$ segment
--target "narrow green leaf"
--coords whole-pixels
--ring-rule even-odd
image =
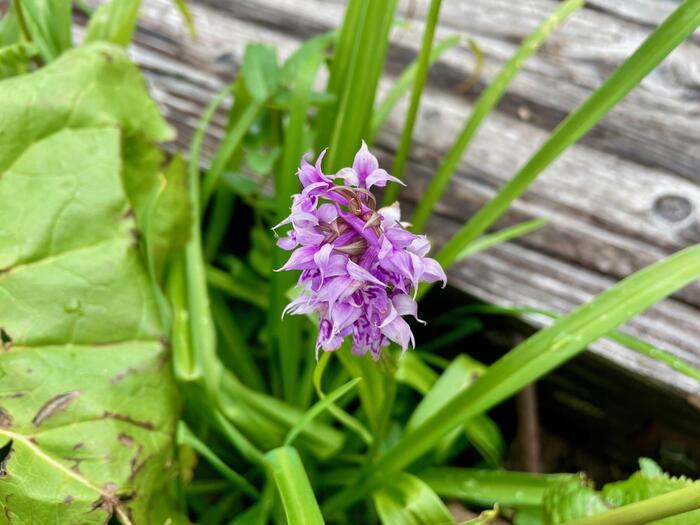
[[[406,430],[410,431],[438,411],[454,397],[469,387],[484,370],[484,366],[461,353],[436,381],[425,395],[414,411],[406,424]],[[469,440],[486,460],[492,465],[496,466],[500,463],[505,444],[497,426],[486,416],[482,414],[466,422],[464,426],[464,432]],[[459,428],[455,428],[435,446],[439,454],[446,454],[448,449],[452,446],[461,433]]]
[[[137,23],[141,0],[111,0],[99,6],[93,13],[89,20],[84,39],[84,43],[104,41],[124,46],[130,45]]]
[[[460,252],[495,222],[508,208],[510,204],[523,193],[542,171],[570,146],[576,142],[598,122],[700,24],[700,0],[685,0],[595,92],[557,127],[544,144],[494,198],[483,207],[461,228],[439,252],[435,258],[445,267],[450,266]],[[416,219],[427,218],[433,206],[429,204],[425,213],[414,217],[414,224],[422,224]],[[424,197],[423,202],[437,200]]]
[[[257,288],[243,281],[234,279],[231,275],[219,269],[209,265],[206,270],[207,283],[212,287],[232,297],[252,304],[262,309],[267,309],[269,305],[269,299],[266,293],[266,288]]]
[[[363,137],[369,133],[369,127],[379,79],[383,70],[388,46],[388,34],[391,27],[396,6],[396,0],[387,0],[383,2],[375,2],[364,0],[360,3],[358,13],[359,19],[355,25],[353,34],[346,34],[345,24],[342,30],[339,46],[344,43],[344,37],[349,38],[348,53],[342,58],[348,61],[337,69],[332,67],[328,91],[338,97],[338,104],[330,109],[333,125],[327,132],[323,127],[318,130],[318,140],[327,141],[328,151],[325,162],[328,170],[333,171],[351,163]],[[354,3],[348,6],[348,14],[355,16]],[[342,79],[339,84],[333,75],[338,71]],[[339,89],[332,90],[337,84]],[[349,16],[345,22],[351,21]]]
[[[438,21],[442,0],[431,0],[430,5],[426,19],[422,42],[418,57],[418,63],[411,94],[410,100],[392,169],[392,175],[402,180],[411,147],[414,129],[422,94],[427,78],[430,65],[430,57],[433,39]],[[385,205],[389,205],[397,199],[400,186],[397,184],[387,185],[383,200]]]
[[[641,501],[586,518],[571,521],[568,525],[643,525],[674,516],[683,519],[683,514],[700,509],[700,483],[694,485]],[[691,521],[682,521],[690,525]],[[694,521],[696,517],[688,517]]]
[[[546,225],[548,221],[544,219],[533,219],[478,238],[463,249],[456,257],[455,263],[498,245],[522,236],[537,230]]]
[[[21,24],[24,24],[29,33],[28,37],[36,46],[45,62],[50,62],[54,60],[62,53],[72,47],[71,34],[72,23],[71,14],[71,0],[12,0]]]
[[[245,477],[236,472],[222,461],[206,444],[196,437],[186,424],[182,421],[178,422],[177,437],[177,442],[181,445],[187,445],[193,449],[203,457],[225,478],[231,482],[231,484],[252,497],[256,497],[260,494],[257,489],[247,481]]]
[[[367,143],[371,146],[384,123],[388,117],[392,110],[414,82],[418,71],[418,58],[408,65],[398,78],[393,83],[391,88],[387,93],[382,101],[374,110],[370,126],[370,131],[366,139]],[[442,39],[431,51],[429,62],[430,67],[448,50],[457,45],[461,41],[458,36]]]
[[[582,483],[582,478],[576,474],[536,474],[521,472],[459,468],[455,467],[433,467],[419,473],[419,477],[433,489],[439,495],[446,498],[452,498],[479,506],[492,506],[496,504],[503,507],[541,506],[546,493],[549,488],[565,483]]]
[[[373,440],[372,436],[362,423],[342,409],[333,403],[328,406],[329,412],[341,423],[349,429],[355,432],[367,445],[371,445]],[[320,399],[325,399],[327,395],[323,392],[322,385],[322,379],[323,373],[333,353],[324,352],[321,356],[313,372],[313,382],[316,392]]]
[[[354,378],[336,389],[320,400],[305,412],[303,417],[291,428],[284,442],[284,446],[291,446],[298,435],[308,424],[324,411],[328,409],[334,402],[353,389],[363,378]]]
[[[666,350],[659,348],[619,330],[616,330],[604,335],[609,339],[660,362],[690,378],[700,381],[700,369],[688,363]],[[537,308],[525,307],[501,307],[493,305],[476,305],[458,309],[464,312],[520,316],[531,314],[541,315],[554,320],[560,319],[564,315]]]
[[[288,431],[302,419],[304,414],[301,410],[285,402],[271,396],[254,391],[243,385],[226,370],[222,378],[222,389],[221,393],[222,411],[228,418],[251,438],[269,448],[281,445]],[[340,431],[322,422],[313,420],[301,430],[297,443],[319,458],[326,459],[335,455],[343,446],[345,437]]]
[[[284,131],[284,141],[282,155],[275,178],[276,204],[276,220],[281,221],[288,215],[292,195],[298,192],[300,186],[296,171],[302,156],[310,145],[308,134],[308,116],[314,84],[318,71],[323,61],[325,49],[328,44],[328,35],[322,34],[305,44],[302,53],[293,58],[297,68],[294,73],[291,102],[288,121]],[[295,276],[288,272],[276,272],[271,276],[270,297],[270,307],[268,311],[268,332],[276,336],[270,340],[270,354],[273,361],[272,366],[279,368],[283,395],[286,400],[295,400],[300,393],[299,385],[300,365],[306,352],[311,352],[310,345],[305,344],[303,329],[305,321],[301,318],[291,317],[280,322],[285,303],[285,293],[295,282]],[[275,245],[272,249],[272,260],[273,268],[281,268],[290,254]]]
[[[173,0],[174,3],[177,9],[180,13],[188,28],[191,37],[194,38],[196,37],[196,30],[193,17],[190,10],[186,0]]]
[[[444,407],[412,431],[405,434],[400,441],[383,456],[377,460],[360,484],[335,496],[328,504],[331,511],[355,501],[377,485],[382,476],[405,467],[430,449],[450,430],[499,403],[531,382],[541,377],[585,349],[588,344],[700,276],[700,244],[679,252],[653,265],[630,276],[563,318],[529,338],[491,366],[472,386],[451,399]]]
[[[398,473],[387,483],[386,487],[376,491],[373,495],[374,503],[382,525],[454,525],[454,519],[440,498],[435,494],[431,488],[419,479],[407,473]]]
[[[513,78],[522,67],[527,59],[536,51],[547,36],[573,12],[584,4],[584,0],[567,0],[560,5],[535,31],[528,36],[481,95],[474,106],[471,115],[459,136],[444,159],[419,202],[411,219],[415,231],[421,231],[432,212],[448,185],[460,160],[464,154],[483,121],[498,103],[505,93]]]
[[[282,447],[271,451],[266,455],[271,475],[275,482],[282,502],[288,524],[321,525],[325,523],[299,455],[293,447]]]

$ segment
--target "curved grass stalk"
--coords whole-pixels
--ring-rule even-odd
[[[461,133],[444,159],[442,163],[429,185],[426,192],[419,201],[411,220],[415,231],[421,231],[451,179],[460,161],[481,124],[486,117],[502,98],[515,75],[522,67],[525,61],[533,54],[552,31],[558,26],[572,13],[583,5],[584,0],[568,0],[560,5],[558,9],[553,13],[532,33],[525,39],[514,55],[510,58],[478,99],[466,124]]]

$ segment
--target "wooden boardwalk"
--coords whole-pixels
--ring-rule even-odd
[[[693,35],[587,136],[553,164],[497,226],[505,226],[533,217],[546,217],[552,224],[515,242],[478,255],[449,271],[450,283],[473,295],[500,305],[533,306],[567,312],[623,277],[687,245],[700,242],[700,33]],[[429,230],[438,243],[487,200],[525,162],[562,118],[581,103],[678,3],[671,0],[593,0],[570,18],[525,65],[496,111],[487,120],[464,158]],[[277,45],[284,58],[305,38],[337,26],[344,10],[342,0],[190,0],[199,35],[192,41],[170,0],[145,0],[132,56],[140,64],[170,122],[179,130],[178,144],[186,148],[199,115],[213,94],[236,75],[246,42],[265,42]],[[470,112],[475,99],[522,40],[559,3],[552,0],[509,1],[505,0],[444,0],[437,39],[456,34],[475,39],[485,56],[481,79],[465,93],[463,85],[474,69],[475,59],[465,44],[453,49],[434,67],[421,109],[407,175],[409,189],[401,196],[407,208],[418,198]],[[694,284],[625,325],[624,330],[700,366],[700,283]],[[700,404],[700,384],[609,341],[599,341],[590,348],[596,355],[686,399],[690,404]],[[420,42],[427,0],[401,1],[401,12],[412,21],[394,29],[383,90],[415,55]],[[387,167],[398,142],[406,101],[395,111],[375,144]],[[206,143],[208,153],[221,136],[225,118],[223,112],[215,121]]]

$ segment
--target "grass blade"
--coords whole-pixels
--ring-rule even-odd
[[[344,410],[336,405],[332,403],[328,407],[329,412],[342,424],[357,434],[367,445],[371,445],[373,440],[372,436],[362,423]],[[320,399],[326,398],[326,394],[322,391],[322,377],[326,366],[330,359],[332,354],[328,352],[324,352],[320,358],[313,372],[313,382],[316,392]]]
[[[615,330],[605,335],[604,337],[639,353],[647,356],[666,365],[687,377],[700,381],[700,369],[686,362],[669,352],[621,331]],[[474,305],[458,309],[452,313],[462,312],[471,314],[475,313],[518,316],[517,317],[529,314],[535,314],[544,316],[554,320],[561,318],[561,314],[537,308],[527,307],[503,307],[492,305]]]
[[[303,417],[291,428],[285,440],[284,445],[291,446],[298,435],[310,422],[325,410],[330,408],[334,402],[353,389],[363,378],[358,377],[349,381],[321,399],[305,412]]]
[[[685,0],[593,94],[555,129],[545,143],[501,190],[496,196],[477,212],[437,254],[436,259],[445,267],[450,266],[461,251],[495,222],[508,208],[511,203],[523,193],[542,171],[570,146],[576,142],[599,121],[700,24],[700,0]],[[414,218],[414,224],[420,224]]]
[[[459,162],[484,119],[498,103],[504,95],[507,88],[516,74],[521,68],[526,60],[535,52],[550,33],[572,13],[583,5],[584,0],[568,0],[560,5],[538,28],[525,39],[514,55],[510,58],[478,99],[465,126],[432,179],[425,193],[420,200],[411,219],[415,231],[421,231],[432,212],[436,204],[440,199],[451,179]]]
[[[281,447],[271,451],[266,455],[271,475],[275,482],[282,502],[288,524],[323,525],[324,521],[310,483],[298,453],[293,447]]]
[[[464,248],[458,255],[454,261],[457,262],[493,247],[530,233],[539,229],[546,225],[548,221],[544,219],[534,219],[532,220],[523,222],[515,225],[481,237],[477,239]]]
[[[337,92],[330,91],[338,96],[337,116],[331,133],[324,133],[321,129],[318,136],[321,141],[330,136],[326,166],[329,171],[334,171],[345,165],[349,165],[360,145],[362,139],[368,131],[378,83],[383,69],[389,40],[388,36],[393,20],[397,0],[387,0],[383,2],[364,0],[364,9],[360,14],[364,13],[357,25],[358,32],[350,36],[354,46],[347,65],[342,67],[344,74],[342,89]],[[341,34],[340,45],[345,34],[345,26]]]
[[[441,0],[431,0],[418,59],[418,64],[411,94],[410,102],[401,136],[399,145],[392,168],[392,176],[402,179],[411,146],[414,128],[422,94],[427,78],[430,65],[430,59],[432,44],[440,12]],[[388,205],[395,201],[399,192],[399,184],[387,185],[384,197],[384,204]]]
[[[680,489],[658,496],[624,506],[590,517],[571,521],[568,525],[642,525],[654,522],[669,517],[683,514],[700,508],[700,483]]]
[[[432,489],[422,481],[414,476],[406,473],[398,473],[386,487],[374,493],[373,500],[382,525],[422,525],[426,524],[439,525],[454,525],[454,519],[445,505]]]
[[[418,59],[416,59],[400,75],[379,105],[374,109],[369,132],[365,141],[371,146],[382,126],[395,106],[401,98],[408,90],[414,82],[418,71]],[[457,45],[461,41],[458,36],[442,39],[431,51],[429,62],[430,67],[448,50]]]
[[[503,507],[538,506],[542,504],[545,493],[549,488],[567,482],[578,481],[582,478],[576,474],[536,474],[521,472],[517,472],[449,467],[434,467],[419,473],[419,477],[426,483],[438,494],[443,497],[456,499],[479,506],[492,506],[497,504]]]
[[[495,363],[469,388],[459,393],[437,412],[412,431],[405,434],[402,439],[372,466],[362,482],[336,495],[328,504],[329,510],[343,507],[355,501],[374,488],[384,475],[403,469],[435,445],[447,432],[471,418],[488,410],[533,381],[541,377],[584,350],[589,343],[606,334],[652,305],[700,276],[700,245],[694,245],[630,276],[547,328],[533,335]]]
[[[236,472],[227,465],[203,442],[197,438],[184,422],[180,421],[177,430],[177,444],[189,446],[208,461],[219,473],[236,487],[250,496],[257,497],[259,494],[258,490],[252,485],[241,475]]]

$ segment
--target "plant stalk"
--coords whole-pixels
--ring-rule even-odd
[[[700,483],[635,503],[623,506],[616,509],[593,516],[572,521],[568,525],[641,525],[695,510],[700,509]]]

